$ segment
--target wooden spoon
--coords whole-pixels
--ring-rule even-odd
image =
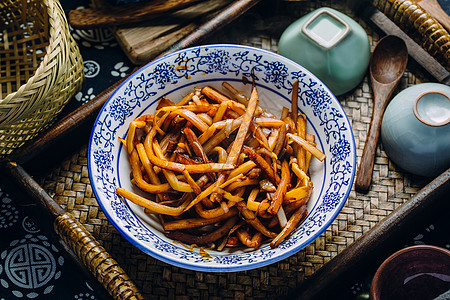
[[[372,118],[367,139],[364,148],[356,180],[355,187],[356,191],[364,192],[368,192],[371,182],[375,156],[383,114],[393,92],[397,86],[403,74],[407,64],[408,56],[407,47],[402,39],[393,35],[388,35],[381,39],[376,46],[370,60],[370,75],[374,99]]]

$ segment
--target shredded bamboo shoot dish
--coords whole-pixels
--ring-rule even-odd
[[[313,136],[306,132],[306,116],[298,113],[298,81],[293,84],[291,109],[284,107],[279,119],[260,107],[257,90],[254,86],[248,98],[227,82],[223,82],[225,94],[208,86],[196,88],[176,104],[167,98],[160,99],[155,115],[142,115],[131,122],[125,139],[121,141],[129,156],[132,183],[149,196],[143,197],[129,190],[117,187],[116,194],[144,208],[146,213],[159,215],[167,237],[184,243],[207,247],[220,251],[227,247],[244,247],[257,248],[267,241],[274,249],[293,232],[307,215],[307,204],[313,188],[309,173],[309,167],[312,156],[323,162],[325,156],[315,145]]]

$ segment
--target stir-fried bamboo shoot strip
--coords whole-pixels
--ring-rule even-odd
[[[209,127],[202,119],[198,117],[199,116],[190,110],[186,109],[180,109],[174,112],[176,112],[176,113],[184,118],[194,125],[194,126],[202,132],[205,132]]]
[[[304,217],[306,213],[306,207],[307,206],[303,205],[292,215],[286,225],[278,235],[272,240],[270,244],[271,248],[275,248],[296,228],[298,224]]]
[[[182,172],[188,184],[194,193],[198,195],[199,194],[201,193],[201,188],[197,185],[195,181],[187,171],[186,170]]]
[[[156,111],[157,111],[164,107],[168,106],[172,106],[177,105],[174,102],[169,99],[165,97],[161,97],[161,98],[158,102],[156,109]]]
[[[246,111],[246,107],[243,105],[235,101],[231,101],[233,100],[229,101],[228,106],[232,112],[234,112],[239,115],[244,115]]]
[[[250,248],[259,248],[263,240],[263,236],[260,232],[256,232],[253,236],[253,237],[245,230],[241,228],[236,231],[238,239],[244,244],[244,245]]]
[[[136,149],[138,153],[139,157],[140,160],[148,177],[149,177],[151,183],[154,184],[161,184],[159,177],[157,175],[154,170],[152,165],[148,158],[143,145],[144,144],[140,143],[136,145]]]
[[[257,92],[255,87],[253,88],[248,107],[243,116],[242,121],[232,145],[231,149],[229,152],[226,163],[231,165],[236,166],[237,160],[239,156],[252,120],[255,111],[259,101]],[[216,182],[215,185],[217,187],[222,184],[226,177],[226,174],[220,173]],[[212,196],[216,201],[221,198],[219,197],[216,189]]]
[[[260,191],[264,192],[268,192],[272,193],[276,191],[277,187],[271,181],[267,179],[262,179],[259,183],[260,187]]]
[[[255,123],[252,121],[249,126],[249,128],[253,134],[256,139],[258,140],[261,145],[268,149],[269,148],[269,144],[267,138],[264,134],[260,126],[255,126]]]
[[[217,146],[224,140],[230,136],[235,130],[239,128],[242,123],[243,119],[239,118],[227,123],[227,125],[223,128],[215,135],[205,143],[202,143],[205,151],[208,155],[212,149]],[[199,140],[202,139],[200,135]]]
[[[183,182],[179,181],[174,172],[166,169],[161,170],[168,182],[174,190],[182,192],[193,192],[193,190],[190,185],[190,184]],[[162,151],[160,147],[158,142],[154,139],[153,148],[154,152],[156,156],[160,159],[165,160],[167,160]],[[183,170],[182,173],[188,172],[187,170]]]
[[[199,203],[194,206],[194,207],[197,214],[202,218],[209,219],[218,217],[222,215],[226,212],[223,207],[224,206],[220,206],[210,209],[205,209],[202,204],[203,203]],[[230,210],[231,207],[235,206],[236,202],[230,202],[226,204],[228,206],[227,210]]]
[[[309,200],[309,198],[308,197],[300,200],[289,203],[284,205],[285,209],[285,214],[287,215],[291,215],[298,209],[302,206],[306,206]]]
[[[302,114],[298,116],[297,121],[297,136],[303,139],[306,140],[306,119],[305,115]],[[297,152],[297,159],[299,167],[303,170],[305,170],[306,164],[306,150],[302,147],[298,147]]]
[[[183,129],[183,132],[192,148],[194,152],[198,157],[202,159],[204,163],[210,163],[210,161],[196,135],[192,129],[188,127],[187,127]],[[208,173],[208,177],[209,176],[211,181],[215,181],[216,177],[214,173]]]
[[[223,87],[233,94],[233,95],[236,99],[238,101],[246,106],[248,105],[248,99],[243,93],[239,91],[230,84],[227,82],[223,82],[222,85]]]
[[[294,173],[297,177],[298,179],[296,187],[302,186],[306,186],[310,180],[309,176],[308,176],[304,170],[300,168],[296,162],[294,162],[291,164],[291,168]]]
[[[222,120],[225,113],[229,106],[230,100],[226,100],[221,103],[220,104],[218,109],[215,115],[214,114],[213,123],[214,123]]]
[[[229,91],[234,96],[237,101],[245,106],[248,106],[249,99],[241,92],[236,89],[230,84],[227,82],[223,82],[222,85],[225,89]],[[263,110],[258,106],[255,113],[257,115],[259,115],[263,113]]]
[[[166,183],[164,184],[151,184],[145,181],[142,176],[141,164],[139,160],[139,156],[137,151],[138,150],[134,149],[130,157],[130,162],[132,170],[133,178],[133,182],[141,189],[146,192],[153,193],[161,193],[166,192],[170,189],[170,185]]]
[[[274,153],[278,156],[285,145],[285,141],[287,130],[287,125],[284,123],[280,128],[278,136],[277,141],[273,150]]]
[[[126,145],[129,156],[131,154],[134,148],[135,142],[136,128],[144,128],[147,123],[144,121],[139,121],[135,120],[130,123],[128,133],[126,139]]]
[[[292,133],[296,134],[296,124],[292,119],[292,118],[288,116],[289,117],[284,118],[283,120],[287,126],[287,133]]]
[[[190,209],[193,206],[198,203],[204,198],[208,197],[213,191],[216,186],[213,184],[211,185],[200,193],[186,208],[186,211]],[[222,189],[224,188],[235,181],[243,177],[241,176],[237,176],[235,177],[230,179],[220,185],[219,188]]]
[[[312,153],[308,152],[306,154],[306,163],[304,171],[307,172],[308,172],[312,155],[310,154]],[[315,136],[310,134],[308,134],[306,135],[306,139],[311,145],[315,145]]]
[[[238,181],[236,181],[229,185],[226,189],[227,191],[231,192],[241,187],[256,185],[258,185],[259,181],[260,180],[247,178],[246,179]]]
[[[196,245],[207,244],[216,241],[224,236],[228,234],[229,230],[235,225],[238,220],[238,216],[235,216],[230,218],[225,222],[223,226],[220,227],[216,230],[210,233],[203,235],[198,235],[188,234],[184,232],[178,231],[170,231],[166,233],[167,237],[189,244],[198,244]]]
[[[148,158],[143,145],[142,143],[138,143],[140,144],[136,144],[136,149],[138,153],[141,163],[151,184],[156,185],[156,186],[161,185],[161,182],[158,176],[154,170],[152,165]],[[158,202],[159,202],[165,199],[165,195],[163,193],[159,193],[158,192],[157,197]]]
[[[291,201],[296,201],[309,197],[310,194],[312,190],[312,186],[308,185],[304,186],[292,189],[287,192],[286,191],[285,199]]]
[[[160,204],[143,197],[125,189],[121,188],[117,188],[116,193],[121,196],[142,207],[146,208],[151,213],[167,215],[172,216],[178,216],[182,214],[187,206],[191,200],[189,197],[178,207],[172,207]]]
[[[216,152],[218,155],[218,162],[221,163],[225,163],[227,159],[228,154],[227,153],[225,149],[219,146],[216,146],[213,150],[212,152]],[[234,177],[236,176],[231,176]]]
[[[254,188],[250,193],[247,199],[247,208],[253,211],[255,211],[257,210],[260,203],[259,203],[256,201],[255,201],[259,193],[259,188]]]
[[[248,209],[244,203],[240,202],[236,204],[241,214],[247,223],[254,227],[257,231],[261,232],[264,235],[270,238],[274,238],[278,235],[277,234],[273,232],[268,230],[255,215],[253,212]]]
[[[179,230],[183,229],[194,228],[214,224],[229,218],[238,214],[238,210],[236,208],[232,208],[226,213],[220,216],[213,218],[208,219],[202,218],[197,218],[183,219],[171,221],[164,224],[164,228],[166,231]]]
[[[213,124],[213,120],[211,116],[206,113],[199,113],[198,116],[201,120],[205,122],[208,126],[211,126]]]
[[[209,163],[209,160],[201,144],[198,140],[197,136],[195,134],[192,129],[187,127],[183,129],[183,131],[195,154],[202,159],[204,163]]]
[[[268,164],[266,160],[249,147],[244,146],[242,149],[244,154],[246,154],[258,167],[262,169],[265,174],[269,177],[270,181],[275,184],[278,184],[280,180],[279,176],[274,171],[272,167]]]
[[[258,117],[254,119],[254,121],[258,126],[263,127],[279,127],[285,124],[282,120],[266,117]]]
[[[297,123],[298,111],[298,94],[299,82],[297,79],[293,84],[292,88],[291,105],[291,112],[292,120],[295,122],[293,123]]]
[[[152,130],[146,137],[144,142],[144,146],[148,156],[149,160],[155,165],[161,168],[181,173],[185,170],[192,174],[204,173],[211,172],[218,172],[232,169],[233,167],[232,165],[219,163],[211,163],[191,165],[187,165],[169,161],[161,159],[156,156],[153,151],[153,139],[156,134],[156,130],[152,129]]]
[[[229,177],[231,178],[235,177],[241,174],[244,174],[256,167],[256,163],[255,163],[252,161],[246,161],[246,162],[240,165],[236,168],[231,171],[230,170]]]
[[[232,146],[227,159],[227,163],[230,164],[235,165],[238,157],[244,144],[245,138],[246,136],[253,118],[253,116],[259,101],[257,92],[255,87],[254,89],[253,87],[252,92],[247,109],[244,115],[243,114],[243,119],[242,123],[239,128],[238,132]]]
[[[283,202],[286,193],[289,187],[290,187],[291,177],[290,171],[289,164],[285,159],[282,163],[281,171],[282,171],[280,183],[279,183],[275,193],[274,194],[271,205],[267,210],[270,213],[274,215],[277,214]]]
[[[230,99],[221,93],[214,89],[208,86],[206,86],[202,88],[201,92],[210,99],[219,104],[225,101],[228,101],[232,99]]]
[[[283,228],[287,225],[287,218],[282,205],[280,207],[277,213],[277,216],[280,227]]]
[[[186,105],[190,100],[191,102],[191,100],[195,93],[193,92],[191,92],[185,96],[181,101],[176,104],[177,106],[181,106]]]
[[[323,154],[320,150],[313,146],[307,141],[299,137],[299,136],[288,133],[287,132],[287,137],[289,138],[296,143],[301,146],[306,150],[308,151],[315,157],[321,161],[323,161],[325,158],[325,154]]]

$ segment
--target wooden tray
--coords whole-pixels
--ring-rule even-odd
[[[438,212],[444,193],[448,193],[450,182],[450,169],[434,181],[413,176],[403,172],[390,162],[381,145],[378,146],[372,187],[368,194],[360,194],[352,191],[345,206],[333,224],[314,242],[298,253],[278,263],[259,269],[234,273],[218,274],[196,272],[167,265],[143,253],[128,243],[109,223],[98,206],[89,183],[87,171],[86,144],[79,146],[46,174],[36,172],[35,176],[41,187],[84,226],[118,262],[146,298],[174,297],[187,298],[227,298],[232,299],[255,298],[276,298],[286,295],[304,294],[306,299],[314,299],[320,291],[328,290],[341,277],[349,278],[356,266],[366,266],[369,261],[376,262],[392,248],[401,228],[408,228],[418,221],[426,221],[428,216],[421,216],[421,204],[427,213]],[[333,7],[356,19],[365,29],[369,36],[372,48],[384,33],[371,26],[369,21],[361,18],[340,0],[270,3],[264,2],[225,30],[220,31],[205,41],[209,43],[221,42],[238,43],[276,51],[278,38],[288,24],[306,13],[323,6]],[[81,130],[81,123],[89,124],[103,102],[94,100],[50,129],[47,134],[11,158],[23,159],[37,149],[48,149],[49,144],[58,153],[58,145],[64,144],[64,137],[72,140],[77,137],[86,142],[90,126]],[[372,92],[366,77],[358,88],[338,98],[352,124],[359,159],[361,154],[370,120],[372,105]],[[399,90],[421,82],[435,80],[419,65],[412,60],[400,84]],[[41,155],[52,155],[51,150]],[[330,267],[337,267],[332,274]]]

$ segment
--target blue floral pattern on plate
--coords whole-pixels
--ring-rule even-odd
[[[96,197],[105,214],[116,228],[133,244],[145,252],[165,262],[188,269],[217,272],[227,272],[251,269],[271,264],[294,254],[316,239],[333,221],[343,206],[351,189],[356,169],[356,157],[352,129],[340,104],[327,88],[311,73],[297,64],[272,52],[240,45],[210,45],[186,49],[161,58],[143,67],[127,79],[107,101],[98,116],[91,135],[88,159],[90,178]],[[192,249],[165,237],[157,220],[145,214],[141,208],[119,198],[115,193],[115,189],[120,186],[130,189],[135,189],[129,182],[129,171],[128,160],[118,139],[125,137],[130,122],[141,114],[154,112],[158,100],[164,95],[176,102],[197,86],[209,85],[219,89],[224,80],[248,92],[250,87],[242,83],[242,77],[253,78],[257,86],[262,107],[275,114],[284,106],[290,107],[293,81],[299,80],[299,109],[308,117],[308,131],[315,135],[317,146],[328,156],[323,163],[315,162],[311,167],[314,190],[308,208],[309,214],[301,226],[275,250],[266,245],[256,250],[215,252],[207,250],[207,257],[197,248]]]

